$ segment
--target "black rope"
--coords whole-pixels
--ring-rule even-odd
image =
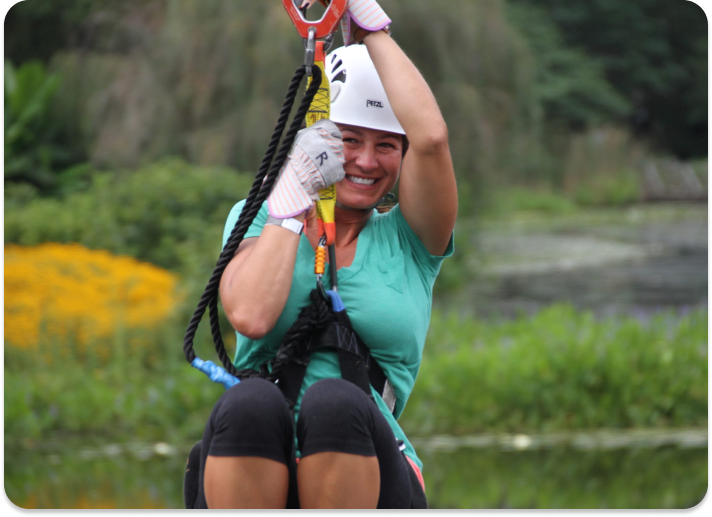
[[[321,82],[321,71],[317,66],[312,67],[312,80],[275,158],[274,154],[287,122],[302,79],[306,73],[306,66],[301,66],[294,74],[279,118],[261,165],[239,217],[224,248],[221,253],[213,272],[187,328],[184,338],[183,351],[188,362],[192,363],[196,356],[193,350],[194,336],[207,307],[210,315],[211,330],[217,353],[227,372],[240,377],[256,376],[259,372],[236,370],[225,349],[220,330],[217,309],[219,284],[223,273],[236,251],[266,198],[267,198],[288,154]]]

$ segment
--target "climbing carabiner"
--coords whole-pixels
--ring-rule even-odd
[[[308,37],[305,41],[305,52],[304,63],[306,71],[306,76],[311,77],[312,75],[312,67],[314,64],[315,59],[316,43],[315,36],[316,30],[314,27],[310,27],[308,31]]]
[[[317,279],[317,289],[318,291],[322,296],[325,300],[330,301],[330,299],[326,292],[325,288],[321,279]]]

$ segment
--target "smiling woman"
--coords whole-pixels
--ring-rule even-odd
[[[259,212],[221,278],[220,295],[227,317],[237,332],[237,349],[234,364],[238,370],[277,371],[279,388],[263,379],[246,379],[226,391],[214,408],[203,435],[199,465],[201,476],[194,508],[425,508],[420,459],[397,422],[412,391],[420,364],[430,316],[433,285],[443,259],[453,253],[452,236],[457,210],[457,194],[446,126],[434,97],[422,76],[389,34],[390,19],[374,0],[350,0],[342,25],[347,46],[333,51],[324,61],[331,88],[331,120],[323,120],[301,131],[268,199]],[[319,224],[314,206],[319,190],[336,185],[335,257],[338,273],[338,293],[330,291],[335,314],[348,306],[348,322],[362,360],[350,364],[334,349],[307,350],[307,359],[298,379],[282,369],[290,356],[284,349],[311,309],[321,303],[312,270],[320,239]],[[399,180],[399,204],[383,215],[375,210]],[[224,245],[242,212],[244,201],[234,207],[225,226]],[[324,271],[323,283],[334,273]]]

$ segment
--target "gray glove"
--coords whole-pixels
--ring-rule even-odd
[[[343,167],[345,160],[343,152],[343,144],[341,132],[335,124],[329,120],[322,120],[298,132],[291,154],[282,169],[275,185],[268,199],[269,214],[279,218],[293,217],[308,210],[317,199],[319,190],[342,180],[345,174]]]

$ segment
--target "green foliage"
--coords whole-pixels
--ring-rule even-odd
[[[579,429],[598,427],[644,427],[707,426],[707,314],[701,310],[682,317],[664,312],[645,324],[625,317],[596,321],[590,313],[581,313],[560,304],[531,317],[521,317],[513,321],[493,323],[434,313],[422,368],[401,423],[405,431],[413,437],[444,433]],[[64,343],[43,342],[42,354],[5,347],[5,443],[20,444],[56,433],[130,435],[137,439],[186,443],[200,436],[208,413],[224,389],[187,365],[181,350],[183,316],[178,318],[150,336],[150,345],[139,348],[129,345],[132,336],[119,332],[111,343],[97,343],[90,353],[74,354]],[[196,340],[196,352],[203,357],[211,357],[209,331],[201,327]]]
[[[96,343],[89,353],[74,354],[71,346],[46,341],[43,354],[5,347],[5,442],[17,445],[44,439],[51,433],[82,435],[99,433],[115,437],[131,435],[134,439],[181,443],[198,438],[213,405],[224,389],[187,364],[180,349],[182,326],[179,321],[174,321],[151,336],[150,346],[138,348],[129,344],[129,335],[119,332],[112,343]],[[199,345],[203,347],[206,335],[198,338]]]
[[[26,183],[41,191],[47,191],[57,184],[52,169],[57,159],[62,157],[62,150],[52,143],[52,131],[49,124],[49,108],[59,84],[58,74],[48,74],[40,61],[27,62],[17,69],[9,61],[5,59],[4,103],[5,101],[4,182]]]
[[[684,158],[707,155],[707,65],[707,19],[701,8],[693,2],[682,0],[637,0],[633,2],[621,2],[617,0],[592,0],[584,2],[571,2],[567,0],[509,0],[516,6],[524,6],[532,16],[521,19],[520,27],[533,36],[535,28],[527,29],[528,25],[547,26],[553,23],[558,29],[563,41],[562,48],[574,49],[584,57],[588,66],[604,69],[607,82],[632,105],[630,124],[636,134],[652,137],[656,146]],[[532,15],[537,11],[541,13],[538,17]]]
[[[566,193],[580,205],[610,205],[614,206],[629,204],[640,200],[642,196],[642,175],[641,170],[644,166],[646,154],[627,132],[620,129],[607,127],[600,127],[579,134],[571,138],[564,171],[564,185]]]
[[[622,121],[630,114],[631,108],[629,101],[608,82],[602,62],[587,55],[583,49],[567,45],[564,41],[560,30],[546,11],[539,6],[515,1],[508,4],[508,17],[523,34],[535,58],[536,79],[534,87],[535,95],[540,101],[549,122],[555,125],[561,125],[577,129],[612,121]]]
[[[616,176],[599,176],[591,178],[586,184],[577,188],[574,196],[577,203],[584,206],[621,205],[626,205],[634,203],[640,199],[640,188],[638,176],[635,171],[629,169],[621,171]]]
[[[491,324],[473,318],[461,319],[453,315],[433,314],[425,355],[417,383],[401,422],[405,431],[415,436],[434,433],[462,434],[486,431],[518,431],[606,427],[705,426],[707,422],[707,310],[699,310],[683,317],[664,312],[644,323],[630,317],[611,318],[599,321],[587,312],[578,312],[566,305],[554,305],[531,317]]]
[[[53,54],[64,48],[77,45],[79,41],[90,35],[82,31],[85,21],[97,11],[106,11],[111,7],[126,3],[125,0],[65,0],[61,2],[54,0],[33,0],[17,3],[10,8],[5,18],[5,55],[17,63],[37,59],[46,63]]]
[[[577,208],[575,202],[564,195],[545,188],[534,188],[510,187],[497,189],[489,199],[487,209],[488,215],[492,217],[500,217],[517,212],[538,212],[553,215],[566,215],[574,212]]]
[[[94,174],[87,191],[70,194],[62,199],[37,199],[23,206],[16,206],[5,212],[5,241],[25,245],[32,245],[44,242],[77,242],[93,249],[104,249],[119,254],[124,254],[184,273],[206,266],[205,260],[214,262],[219,254],[223,225],[229,211],[236,202],[246,197],[253,178],[226,168],[191,166],[177,159],[167,159],[137,170]]]

